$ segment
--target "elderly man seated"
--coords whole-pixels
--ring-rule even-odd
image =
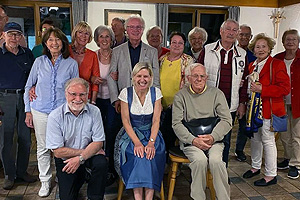
[[[220,200],[230,199],[230,187],[228,183],[228,176],[225,164],[222,160],[222,154],[224,147],[222,140],[232,127],[232,120],[226,99],[222,91],[217,88],[207,86],[206,82],[208,77],[204,66],[198,63],[188,66],[185,70],[189,83],[189,84],[180,90],[174,97],[172,118],[172,126],[176,134],[180,141],[180,146],[184,153],[190,161],[189,166],[191,170],[192,181],[191,186],[191,197],[195,200],[201,200],[206,199],[205,192],[207,167],[209,167],[213,177],[213,182],[217,198]],[[183,121],[189,122],[192,120],[202,118],[208,118],[210,117],[218,117],[220,120],[212,130],[210,134],[194,136],[183,123]]]

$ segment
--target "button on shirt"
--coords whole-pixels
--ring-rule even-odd
[[[46,148],[51,149],[56,149],[62,147],[67,147],[77,149],[84,149],[92,142],[97,142],[105,140],[104,130],[101,116],[100,111],[95,105],[87,104],[79,115],[75,116],[69,109],[67,102],[50,113],[47,124],[46,139]]]
[[[60,55],[53,65],[49,58],[45,55],[44,55],[37,58],[34,63],[26,84],[25,89],[24,99],[25,107],[25,112],[30,112],[32,108],[40,112],[49,114],[53,110],[59,106],[66,102],[64,86],[67,81],[68,80],[79,76],[78,65],[76,61],[70,57],[65,59]],[[29,91],[33,85],[36,85],[35,91],[37,96],[36,100],[30,103],[29,100]]]
[[[0,89],[24,89],[28,76],[32,66],[34,60],[32,52],[27,48],[24,48],[20,46],[18,47],[19,49],[17,55],[14,54],[6,49],[5,44],[3,44],[3,46],[0,50]]]

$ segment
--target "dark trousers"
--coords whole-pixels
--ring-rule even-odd
[[[170,148],[175,146],[175,142],[177,138],[172,127],[172,110],[171,108],[165,109],[167,110],[162,111],[161,119],[161,123],[160,130],[163,136],[164,141],[165,141],[167,156],[167,161],[168,159],[168,153]]]
[[[14,180],[16,176],[19,177],[23,177],[26,172],[28,166],[29,160],[30,151],[31,143],[31,138],[30,129],[26,126],[25,121],[25,116],[23,98],[23,94],[16,94],[4,93],[0,92],[0,106],[5,114],[2,117],[2,126],[0,130],[0,154],[4,169],[5,178],[7,179]],[[14,139],[15,127],[17,132],[17,154],[13,147],[13,141]]]
[[[236,151],[243,151],[247,141],[246,128],[246,115],[244,115],[239,121],[239,127],[237,136],[236,145]]]
[[[226,134],[223,141],[224,143],[223,158],[223,160],[226,164],[226,169],[228,166],[229,156],[230,144],[232,129],[227,133],[227,136]],[[232,126],[234,126],[235,116],[236,116],[236,112],[231,112],[232,120]]]
[[[118,132],[122,126],[122,121],[121,123],[120,115],[117,114],[114,107],[111,104],[110,99],[103,99],[97,98],[96,103],[97,107],[100,109],[104,127],[105,137],[105,151],[106,155],[109,159],[109,172],[111,172],[115,174],[116,175],[114,168],[114,149],[115,139]]]
[[[93,200],[102,200],[104,197],[105,187],[108,167],[106,158],[102,155],[95,155],[89,159],[77,169],[77,171],[73,174],[69,174],[65,172],[61,172],[65,164],[61,158],[55,158],[56,172],[56,176],[58,177],[59,191],[59,195],[61,200],[77,200],[79,191],[81,187],[85,181],[87,176],[88,176],[86,168],[90,169],[89,171],[91,172],[90,177],[88,181],[87,194],[88,199]]]

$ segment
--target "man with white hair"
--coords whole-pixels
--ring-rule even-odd
[[[104,198],[105,186],[108,167],[106,159],[104,155],[103,144],[105,137],[103,125],[100,110],[95,106],[91,104],[87,104],[88,99],[89,83],[83,79],[79,78],[73,78],[66,83],[65,88],[66,103],[65,103],[54,110],[49,114],[47,125],[46,140],[46,147],[52,150],[55,158],[56,174],[58,178],[59,190],[59,195],[61,200],[74,200],[78,198],[78,194],[81,187],[85,181],[86,175],[89,170],[90,177],[87,189],[87,197],[91,200],[100,200]]]
[[[172,120],[172,126],[176,135],[180,141],[180,147],[181,149],[190,161],[189,166],[191,170],[192,181],[191,186],[191,197],[195,200],[201,200],[206,199],[205,193],[206,183],[206,176],[208,165],[213,177],[213,182],[216,193],[217,199],[228,200],[230,199],[230,187],[228,181],[228,176],[225,164],[222,160],[222,154],[224,147],[222,141],[224,137],[232,127],[231,122],[232,121],[226,99],[222,91],[218,88],[207,85],[208,76],[205,68],[202,64],[196,63],[189,66],[185,69],[185,74],[187,77],[189,83],[176,94],[173,101]],[[211,118],[213,117],[217,117],[221,120],[215,125],[210,133],[195,136],[182,121],[189,122],[202,118]]]
[[[26,182],[34,182],[38,180],[27,173],[27,169],[29,161],[31,142],[31,137],[30,130],[25,123],[25,106],[23,101],[24,89],[26,82],[34,60],[32,52],[28,48],[20,47],[20,41],[23,36],[23,34],[20,24],[13,22],[5,23],[3,37],[5,42],[3,44],[0,48],[0,61],[1,65],[0,76],[0,106],[3,110],[4,114],[2,119],[3,121],[3,134],[0,134],[0,154],[4,169],[4,173],[5,177],[3,185],[4,189],[9,190],[13,188],[14,182],[16,177]],[[17,152],[14,152],[13,143],[15,132],[17,129]]]
[[[240,120],[245,114],[246,110],[246,103],[248,99],[247,94],[247,84],[244,84],[240,89],[240,83],[244,80],[246,75],[248,75],[247,59],[245,50],[235,45],[236,40],[239,28],[239,23],[232,19],[228,19],[224,21],[220,28],[221,39],[211,44],[207,44],[201,52],[198,62],[204,65],[210,78],[208,79],[207,84],[210,86],[218,87],[225,95],[233,120],[232,125],[237,115]],[[225,136],[224,141],[225,146],[223,155],[223,159],[227,167],[228,165],[230,144],[231,134],[230,130],[229,133]]]
[[[113,49],[111,61],[109,75],[113,72],[118,72],[118,80],[114,80],[110,75],[108,78],[108,87],[109,85],[111,103],[115,106],[117,113],[120,113],[120,100],[118,100],[118,96],[121,90],[132,85],[131,80],[131,76],[132,70],[136,63],[141,62],[148,62],[152,66],[154,77],[153,86],[159,86],[159,71],[157,51],[156,49],[142,42],[141,39],[145,27],[145,23],[143,18],[138,15],[132,15],[126,20],[125,25],[128,36],[128,41],[121,45]]]

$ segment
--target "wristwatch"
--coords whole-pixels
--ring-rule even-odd
[[[152,138],[150,138],[150,142],[154,142],[156,141]]]
[[[82,156],[82,155],[79,156],[80,164],[84,164],[85,162],[85,160]]]

